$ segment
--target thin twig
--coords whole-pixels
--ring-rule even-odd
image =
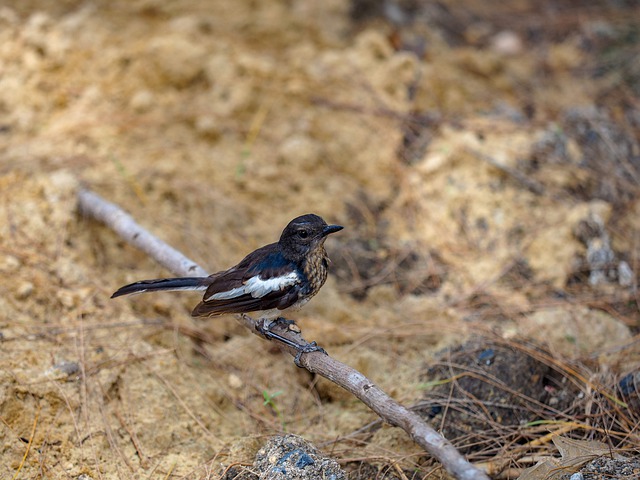
[[[198,417],[185,402],[181,397],[171,385],[163,376],[156,372],[154,374],[172,394],[180,404],[185,411],[200,427],[206,434],[214,438],[215,436]]]
[[[12,480],[16,480],[27,458],[35,436],[35,433],[39,417],[40,411],[40,407],[38,404],[38,409],[35,416],[32,429],[28,443],[23,457],[12,479]]]
[[[320,352],[312,352],[302,356],[300,364],[311,372],[319,374],[353,394],[389,424],[401,428],[419,445],[438,460],[451,475],[460,480],[488,480],[488,476],[482,471],[468,462],[455,448],[452,444],[424,422],[419,415],[400,405],[360,372]],[[205,270],[179,252],[163,242],[136,223],[133,218],[117,206],[103,199],[95,193],[82,189],[78,194],[79,211],[86,216],[100,221],[112,229],[128,242],[142,250],[174,274],[185,276],[207,276]],[[300,334],[285,327],[276,326],[277,333],[300,345],[306,343]],[[255,320],[246,315],[239,315],[238,320],[253,333],[259,335]],[[297,354],[297,349],[281,344],[280,348],[293,356]]]
[[[148,467],[147,458],[143,453],[140,446],[139,441],[135,432],[131,429],[118,410],[114,408],[114,414],[118,420],[121,425],[129,435],[131,442],[135,449],[140,461],[141,466],[145,469],[149,468]]]

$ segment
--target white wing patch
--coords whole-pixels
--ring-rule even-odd
[[[254,298],[260,298],[274,291],[281,290],[298,282],[299,278],[296,272],[290,272],[289,274],[264,280],[257,275],[250,278],[245,282],[243,286],[234,288],[230,290],[216,293],[206,298],[205,302],[213,300],[225,300],[239,297],[246,294],[250,294]]]

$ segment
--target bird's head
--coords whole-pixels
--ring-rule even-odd
[[[279,242],[283,249],[284,255],[292,260],[297,261],[303,258],[308,254],[323,245],[326,238],[329,234],[334,233],[343,229],[341,225],[328,225],[320,216],[313,214],[307,214],[294,219],[285,227],[280,238]]]

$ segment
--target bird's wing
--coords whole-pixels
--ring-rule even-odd
[[[213,316],[237,313],[244,313],[276,309],[283,310],[296,303],[299,297],[299,289],[295,287],[291,287],[287,292],[272,292],[261,298],[256,298],[246,295],[227,300],[219,300],[206,302],[202,301],[192,310],[192,315],[196,317]]]
[[[282,273],[276,276],[269,276],[269,272],[260,272],[246,278],[237,286],[227,284],[230,288],[221,291],[216,289],[208,288],[204,296],[204,301],[208,302],[222,300],[230,300],[244,296],[248,296],[258,299],[262,298],[273,292],[282,292],[299,283],[299,275],[294,271],[286,273]]]
[[[277,308],[281,310],[290,306],[297,301],[302,280],[293,265],[284,259],[280,252],[271,244],[252,253],[236,266],[226,271],[210,276],[211,282],[204,295],[203,300],[191,314],[195,316],[213,316],[228,313],[240,313]]]

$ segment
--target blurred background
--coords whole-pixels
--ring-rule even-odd
[[[403,404],[414,406],[474,461],[503,461],[495,476],[515,476],[533,464],[531,452],[557,454],[550,442],[530,443],[557,427],[533,425],[535,421],[575,422],[564,434],[638,452],[639,371],[640,167],[640,7],[633,1],[526,0],[509,2],[334,0],[323,1],[25,1],[0,3],[0,343],[0,477],[31,478],[250,478],[246,468],[224,469],[235,462],[248,463],[267,436],[284,431],[304,436],[333,455],[354,478],[425,478],[437,468],[401,431],[377,424],[375,415],[344,391],[295,367],[276,347],[248,334],[231,318],[195,320],[188,316],[198,294],[164,294],[112,300],[108,296],[122,284],[169,274],[106,228],[76,214],[76,190],[84,186],[121,206],[149,230],[212,272],[233,266],[250,250],[277,240],[288,220],[310,211],[346,228],[326,242],[332,262],[328,284],[296,317],[306,339],[319,341],[333,357],[357,368]],[[472,371],[475,377],[491,376],[494,390],[461,381]]]

